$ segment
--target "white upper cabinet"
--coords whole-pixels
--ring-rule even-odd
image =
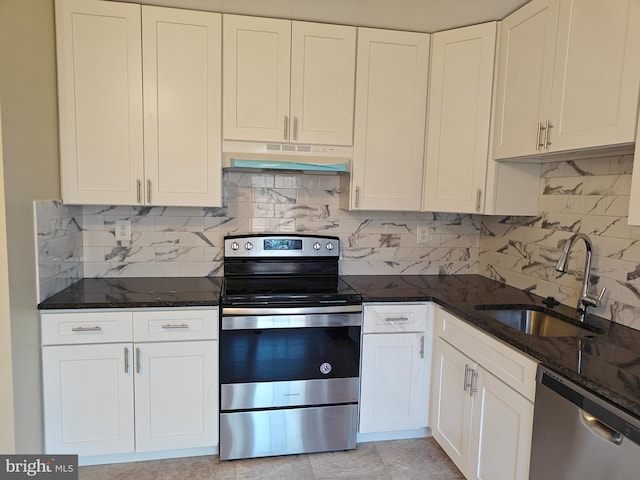
[[[500,30],[494,146],[494,158],[507,158],[629,143],[634,142],[640,72],[640,5],[637,0],[623,0],[616,2],[600,2],[585,0],[533,0],[501,22]]]
[[[291,98],[290,115],[290,140],[301,143],[344,145],[353,145],[354,94],[356,53],[356,28],[336,25],[329,25],[301,22],[292,22]]]
[[[89,0],[56,0],[56,21],[62,198],[67,203],[108,204],[137,204],[138,183],[143,177],[142,70],[140,32],[141,10],[139,5]]]
[[[496,30],[496,22],[483,24],[437,33],[432,36],[426,148],[425,182],[423,210],[442,212],[474,213],[483,211],[485,181],[487,169]]]
[[[56,0],[56,9],[62,193],[64,203],[82,204],[210,206],[221,205],[220,103],[221,89],[221,14],[151,7],[123,3],[91,0]]]
[[[361,28],[358,33],[358,42],[354,147],[350,188],[342,188],[347,193],[340,204],[344,208],[370,210],[419,211],[421,206],[429,56],[430,35],[426,34]]]
[[[633,225],[640,225],[640,142],[636,141],[635,147],[634,162],[632,173],[632,177],[630,197],[628,217],[628,224]],[[638,133],[636,139],[640,138],[640,133]],[[640,121],[637,128],[640,130]]]
[[[151,204],[196,206],[221,205],[221,45],[221,14],[144,6],[142,22],[144,61],[144,160],[146,180],[146,202]]]
[[[352,145],[356,31],[355,27],[298,22],[286,20],[224,15],[224,77],[223,134],[225,139],[343,145]]]
[[[611,2],[580,0],[561,0],[560,4],[554,73],[549,121],[554,125],[547,132],[548,151],[557,151],[629,143],[634,142],[640,77],[640,2],[636,0],[618,0]]]
[[[267,141],[286,141],[288,137],[288,125],[290,86],[290,48],[291,22],[287,20],[259,18],[231,15],[223,15],[223,88],[224,92],[223,109],[223,135],[224,139]]]
[[[501,21],[498,48],[493,154],[493,158],[506,158],[535,153],[540,133],[539,126],[541,122],[549,117],[549,102],[553,70],[558,10],[558,0],[533,0]]]

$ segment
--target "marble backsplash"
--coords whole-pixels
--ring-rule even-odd
[[[627,225],[633,155],[624,155],[547,163],[542,165],[539,213],[536,217],[483,217],[478,273],[542,296],[553,296],[563,304],[575,306],[582,281],[585,257],[584,243],[580,241],[573,247],[566,275],[556,272],[555,267],[565,243],[574,233],[581,232],[590,236],[593,245],[592,282],[594,291],[606,287],[603,305],[593,311],[604,317],[640,330],[640,227]]]
[[[40,301],[65,288],[80,279],[84,278],[83,261],[83,247],[82,206],[65,206],[59,201],[35,201],[34,206],[35,230],[38,234],[36,243],[38,263],[38,297]]]
[[[342,274],[426,274],[477,273],[481,216],[408,212],[350,212],[339,209],[339,179],[338,175],[225,172],[223,179],[223,208],[146,207],[134,206],[97,206],[67,207],[56,201],[36,201],[41,292],[40,298],[44,299],[59,290],[51,287],[71,282],[51,282],[42,288],[48,278],[43,273],[51,270],[51,265],[73,258],[80,263],[84,277],[91,278],[99,277],[214,276],[222,275],[222,244],[224,235],[232,233],[283,232],[314,233],[337,236],[341,239],[341,255],[340,268]],[[50,242],[47,248],[43,246],[51,236],[60,236],[58,232],[42,233],[39,225],[57,225],[52,219],[72,217],[80,238],[80,247]],[[115,241],[115,221],[130,220],[132,233],[131,241]],[[426,226],[429,231],[428,244],[417,244],[417,226]],[[67,271],[62,269],[58,275],[65,276]]]
[[[566,274],[558,274],[554,268],[564,243],[577,231],[591,236],[594,248],[592,280],[596,288],[607,287],[604,304],[595,311],[606,318],[640,329],[640,227],[627,226],[627,217],[633,156],[625,155],[543,163],[539,201],[539,214],[534,217],[489,216],[408,212],[350,212],[339,209],[339,177],[334,175],[225,172],[224,178],[223,208],[198,208],[119,206],[66,206],[57,201],[35,202],[39,263],[40,299],[44,299],[82,277],[222,276],[222,238],[229,233],[268,232],[317,233],[338,236],[341,240],[341,273],[356,275],[477,273],[542,296],[553,296],[566,305],[575,306],[582,277],[584,247],[581,242],[576,245]],[[130,220],[132,229],[132,241],[118,242],[115,238],[115,223],[119,220]],[[429,227],[428,244],[417,244],[417,226]]]

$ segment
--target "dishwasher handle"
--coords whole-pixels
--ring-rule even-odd
[[[581,418],[584,425],[597,435],[606,440],[620,446],[624,438],[622,434],[611,428],[594,416],[583,410],[581,410]]]

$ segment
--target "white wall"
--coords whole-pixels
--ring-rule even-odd
[[[42,451],[42,416],[39,320],[37,308],[33,205],[33,199],[60,198],[59,184],[54,21],[53,0],[0,0],[0,94],[3,112],[3,143],[9,277],[15,423],[15,448],[17,452],[37,453]]]
[[[0,389],[0,453],[13,453],[15,448],[14,429],[13,386],[11,350],[11,336],[8,279],[8,266],[7,262],[4,189],[2,169],[3,162],[2,145],[1,102],[0,98],[0,385],[3,385]]]

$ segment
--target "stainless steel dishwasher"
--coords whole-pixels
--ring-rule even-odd
[[[538,369],[534,412],[533,433],[530,472],[530,480],[628,480],[640,478],[640,420],[614,406],[565,378],[541,366]]]

